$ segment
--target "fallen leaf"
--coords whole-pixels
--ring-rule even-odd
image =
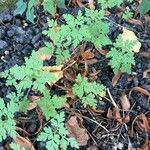
[[[122,107],[125,111],[129,111],[130,109],[130,104],[129,99],[128,99],[126,94],[123,92],[121,95],[120,99]]]
[[[28,110],[31,110],[37,107],[37,104],[41,97],[39,96],[30,96],[29,98],[31,102],[28,107]]]
[[[63,65],[59,65],[61,66],[50,66],[42,67],[42,70],[47,71],[48,71],[55,76],[56,79],[52,82],[48,82],[48,83],[50,86],[54,84],[56,82],[63,77],[63,73],[62,69]]]
[[[145,141],[145,142],[142,147],[135,149],[138,150],[150,150],[150,139],[149,141],[148,136]]]
[[[145,71],[143,73],[143,78],[150,78],[150,69],[149,69]]]
[[[111,109],[109,108],[107,112],[107,118],[109,119],[113,119],[113,113]]]
[[[81,0],[76,0],[77,3],[79,7],[84,7],[83,2],[82,4]]]
[[[144,131],[149,132],[150,132],[150,125],[148,120],[146,116],[144,115],[146,114],[141,114],[138,116],[137,125],[138,125],[140,129],[141,127]]]
[[[82,58],[85,60],[91,59],[94,58],[94,53],[89,50],[86,51],[82,53],[81,54]]]
[[[130,97],[132,92],[134,91],[142,93],[144,95],[149,97],[150,99],[150,93],[146,90],[140,87],[133,87],[129,93],[129,99]]]
[[[113,110],[113,112],[109,107],[107,114],[107,118],[112,119],[114,119],[119,122],[122,123],[122,119],[120,113],[120,109],[117,107],[116,106]]]
[[[127,115],[126,116],[122,118],[122,122],[126,124],[127,123],[130,121],[130,117],[129,114]]]
[[[85,128],[81,128],[78,123],[77,118],[76,116],[71,116],[69,120],[68,120],[66,124],[66,128],[68,129],[69,135],[70,137],[74,137],[78,143],[79,146],[83,146],[88,144],[87,143],[89,139],[89,137]]]
[[[35,150],[35,149],[32,143],[27,139],[19,135],[17,135],[15,141],[16,145],[17,143],[22,149],[23,147],[27,150]]]
[[[87,65],[91,65],[97,63],[99,61],[97,59],[93,58],[94,59],[86,60]],[[85,61],[80,60],[79,62],[83,64],[85,64]]]
[[[144,57],[149,58],[150,58],[150,52],[142,52],[138,54],[142,56]]]
[[[116,85],[122,74],[121,70],[120,72],[119,70],[114,76],[112,79],[112,86],[114,87]]]
[[[122,123],[122,118],[120,113],[120,109],[117,107],[115,107],[114,110],[113,114],[114,118],[115,119],[119,122]]]
[[[97,48],[98,52],[103,55],[105,55],[103,56],[107,55],[108,51],[101,49]]]
[[[87,150],[98,150],[97,146],[93,145],[89,147],[88,146]]]
[[[139,25],[143,26],[143,23],[139,20],[132,18],[128,20],[128,22],[135,25]]]
[[[92,10],[96,9],[95,8],[94,4],[94,0],[88,0],[89,4],[89,8]]]
[[[137,41],[136,45],[133,47],[132,51],[136,53],[138,53],[140,51],[141,45],[141,44],[138,40],[138,39],[134,33],[134,32],[129,30],[124,27],[123,26],[123,31],[122,35],[123,41],[129,40],[130,41],[135,41],[133,40]]]

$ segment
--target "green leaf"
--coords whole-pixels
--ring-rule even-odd
[[[56,0],[56,3],[59,8],[66,8],[65,1],[66,0]]]
[[[43,98],[41,98],[41,99],[38,103],[38,104],[41,109],[43,113],[46,118],[46,120],[48,120],[52,117],[54,117],[58,114],[57,113],[56,109],[58,109],[62,107],[63,107],[64,103],[65,105],[66,99],[66,98],[61,97],[54,95],[55,96],[51,97],[48,91],[46,91]]]
[[[43,4],[42,4],[44,8],[44,10],[45,10],[51,14],[52,15],[54,15],[55,11],[54,2],[53,0],[44,0]]]
[[[68,138],[68,133],[65,127],[64,126],[65,116],[64,112],[59,113],[61,114],[54,115],[56,116],[52,119],[51,120],[51,127],[45,127],[38,137],[37,140],[40,141],[46,142],[46,146],[47,150],[58,150],[60,146],[62,148],[64,149],[62,150],[66,150],[69,145],[71,145],[71,147],[78,148],[79,148],[77,144],[77,143],[74,138]]]
[[[2,140],[5,140],[7,136],[8,135],[12,137],[13,138],[17,137],[16,136],[16,130],[15,132],[16,126],[15,126],[16,124],[14,118],[14,114],[16,110],[15,108],[17,107],[17,103],[13,102],[15,101],[10,101],[7,105],[6,107],[3,100],[3,99],[0,98],[0,142],[2,142]]]
[[[142,1],[139,7],[139,10],[142,15],[146,14],[150,9],[150,0],[142,0]]]
[[[32,7],[33,8],[28,9],[30,8],[27,9],[26,16],[29,21],[33,23],[34,23],[34,8]]]
[[[16,8],[14,12],[14,15],[18,15],[18,14],[22,15],[25,11],[27,7],[26,3],[22,0],[18,0],[18,2],[16,4]]]
[[[98,84],[95,82],[89,82],[87,78],[88,77],[82,77],[79,73],[76,79],[77,84],[76,82],[73,86],[72,89],[74,95],[80,98],[81,102],[82,102],[84,107],[90,106],[94,108],[94,109],[96,108],[96,104],[97,102],[95,98],[97,96],[103,96],[101,97],[105,96],[105,87],[102,85]]]

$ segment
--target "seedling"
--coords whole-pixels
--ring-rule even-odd
[[[101,96],[102,98],[105,94],[105,87],[102,85],[98,84],[95,82],[89,82],[87,78],[85,77],[83,77],[79,74],[76,79],[76,83],[73,86],[72,90],[74,95],[78,97],[81,101],[84,107],[90,106],[91,107],[95,109],[97,104],[97,101],[96,96]]]
[[[116,40],[116,42],[112,45],[115,46],[111,48],[111,52],[110,50],[106,56],[108,58],[110,58],[109,64],[113,70],[115,74],[116,73],[120,70],[121,72],[125,72],[130,74],[131,73],[131,69],[132,65],[136,64],[135,63],[134,56],[134,54],[132,50],[134,46],[136,43],[136,41],[127,41],[129,40],[123,41],[123,40],[120,34]]]
[[[45,127],[38,137],[37,140],[40,141],[46,142],[46,146],[47,150],[59,150],[57,149],[62,148],[63,150],[67,150],[67,146],[69,146],[69,145],[74,148],[79,148],[77,143],[74,138],[68,138],[68,132],[64,126],[65,116],[63,112],[60,112],[62,113],[56,115],[52,120],[51,118],[51,127]]]

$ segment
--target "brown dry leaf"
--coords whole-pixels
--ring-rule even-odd
[[[94,58],[94,53],[89,50],[86,51],[82,53],[81,54],[82,58],[85,60],[91,59]]]
[[[133,40],[138,41],[134,47],[133,47],[132,51],[136,53],[138,53],[140,51],[141,45],[141,44],[138,40],[138,39],[134,33],[135,32],[133,32],[129,30],[124,27],[123,26],[123,31],[122,35],[123,41],[129,40],[130,41],[135,41]]]
[[[87,65],[91,65],[97,63],[99,61],[97,59],[93,58],[94,59],[86,60]],[[80,60],[79,62],[83,64],[85,64],[85,61]]]
[[[139,92],[146,96],[150,97],[150,93],[146,90],[142,88],[137,86],[137,87],[132,88],[129,94],[129,99],[130,97],[132,92],[134,91]]]
[[[106,9],[104,13],[106,13],[103,15],[107,16],[110,16],[111,14],[111,12],[107,10]]]
[[[62,69],[63,65],[59,65],[61,66],[54,66],[42,67],[42,70],[47,71],[48,71],[55,76],[56,79],[52,82],[48,82],[48,83],[50,86],[54,84],[56,82],[63,77],[63,73]]]
[[[150,150],[150,139],[149,141],[147,137],[144,144],[141,148],[137,148],[136,150]]]
[[[122,122],[126,124],[127,123],[130,121],[130,117],[129,114],[127,115],[126,116],[122,118]]]
[[[125,111],[129,111],[130,109],[130,104],[129,99],[128,99],[126,94],[123,92],[121,95],[120,99],[122,107]]]
[[[121,70],[120,72],[119,70],[118,73],[116,73],[112,79],[112,86],[114,87],[116,85],[122,74]]]
[[[89,8],[92,10],[96,9],[95,8],[94,4],[94,0],[88,0],[89,4]]]
[[[143,73],[143,78],[150,78],[150,69],[149,69],[145,71]]]
[[[122,123],[122,118],[121,117],[120,110],[117,106],[116,108],[115,106],[114,110],[113,114],[114,112],[114,117],[118,122]]]
[[[137,123],[140,128],[144,129],[144,131],[149,132],[150,132],[150,125],[148,120],[146,116],[144,115],[146,114],[141,114],[140,116],[139,114],[138,121]]]
[[[150,52],[142,52],[138,54],[142,56],[144,57],[149,58],[150,58]]]
[[[114,119],[119,122],[122,123],[122,119],[120,113],[120,109],[117,107],[115,107],[113,111],[109,108],[107,114],[107,118],[112,119]]]
[[[66,124],[66,128],[68,129],[69,135],[70,137],[74,137],[78,143],[79,146],[83,146],[88,144],[87,143],[89,139],[89,137],[85,128],[81,128],[78,123],[77,118],[76,116],[71,116],[69,120],[68,120]]]
[[[79,7],[84,7],[84,6],[81,0],[76,0],[76,4],[77,3]]]
[[[101,49],[97,48],[97,50],[98,50],[100,54],[105,55],[103,56],[107,55],[108,51]]]
[[[87,150],[98,150],[97,146],[93,145],[89,147],[88,146]]]
[[[15,141],[16,145],[17,144],[22,148],[23,147],[27,150],[35,150],[35,149],[32,143],[27,139],[19,135],[17,135]]]
[[[112,119],[113,119],[113,113],[111,109],[109,108],[107,112],[107,118]]]
[[[128,22],[135,25],[139,25],[143,26],[143,23],[139,20],[132,18],[128,20]]]
[[[37,104],[40,99],[40,96],[31,96],[28,98],[32,101],[31,102],[29,105],[28,110],[31,110],[37,107]]]

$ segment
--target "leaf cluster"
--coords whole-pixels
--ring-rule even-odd
[[[78,97],[82,102],[83,106],[85,107],[89,106],[95,109],[97,104],[96,96],[101,96],[102,98],[105,94],[105,87],[102,85],[98,84],[95,82],[89,82],[87,78],[86,77],[82,77],[79,73],[76,79],[76,83],[73,86],[72,90],[74,95]]]
[[[38,104],[41,109],[43,113],[46,118],[47,121],[51,118],[55,117],[57,115],[57,111],[56,110],[62,107],[63,107],[64,103],[65,105],[66,100],[67,99],[59,96],[53,95],[55,96],[50,96],[49,92],[47,90],[44,94],[44,95],[38,103]]]
[[[45,127],[38,137],[37,139],[38,141],[42,141],[46,142],[46,146],[47,150],[57,150],[61,147],[63,150],[67,150],[67,146],[69,146],[70,144],[71,147],[78,148],[78,146],[74,138],[68,138],[67,135],[68,137],[68,132],[64,126],[65,116],[63,112],[62,112],[58,114],[52,119],[51,120],[51,127]]]
[[[65,24],[59,25],[56,21],[52,19],[48,19],[48,21],[49,29],[44,31],[43,34],[44,34],[49,37],[52,41],[52,43],[45,43],[45,45],[44,49],[51,49],[51,54],[53,53],[56,57],[56,63],[59,64],[70,58],[69,48],[76,48],[82,42],[88,42],[92,43],[97,47],[101,47],[105,45],[111,44],[111,42],[107,35],[109,31],[109,24],[107,24],[103,21],[104,15],[104,11],[92,10],[85,9],[85,13],[79,11],[77,16],[74,16],[70,14],[64,14],[63,16]]]
[[[13,138],[17,137],[16,136],[15,126],[16,124],[14,120],[14,114],[17,110],[17,105],[12,99],[9,103],[8,102],[6,107],[5,104],[3,100],[3,99],[0,98],[0,143],[3,140],[5,140],[7,136],[8,135]]]
[[[117,36],[119,37],[117,38],[115,43],[112,45],[115,47],[111,48],[111,49],[106,56],[108,58],[110,58],[109,64],[112,68],[114,72],[115,73],[116,73],[120,70],[121,72],[125,72],[130,74],[131,73],[131,69],[132,65],[136,64],[135,63],[134,58],[134,54],[132,50],[134,46],[136,43],[136,41],[127,41],[129,40],[123,41],[123,40],[121,36]]]
[[[39,58],[38,52],[33,51],[32,56],[31,54],[30,58],[25,58],[25,64],[21,66],[19,66],[17,65],[10,69],[2,73],[2,77],[7,77],[6,84],[7,85],[11,85],[15,86],[16,89],[18,93],[21,93],[21,91],[26,89],[31,88],[35,90],[37,90],[41,92],[44,92],[45,88],[45,84],[46,82],[50,82],[54,80],[56,80],[55,79],[54,75],[47,71],[43,70],[42,69],[43,65],[43,61]]]

